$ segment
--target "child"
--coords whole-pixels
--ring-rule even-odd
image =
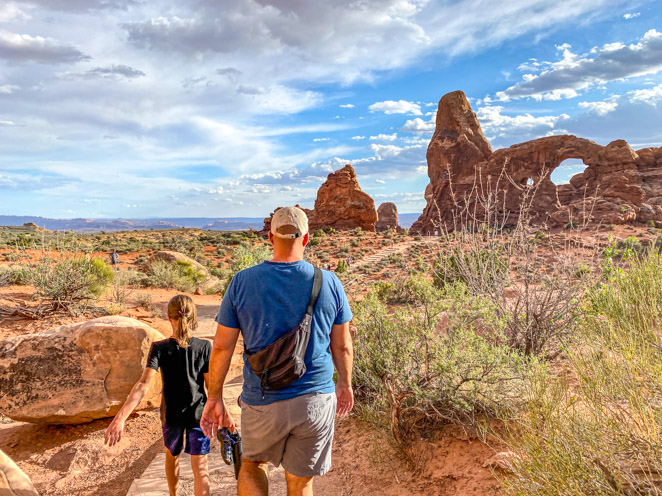
[[[105,442],[111,446],[120,441],[126,420],[148,391],[150,382],[157,370],[161,370],[163,389],[161,408],[161,417],[166,455],[166,476],[171,496],[177,496],[177,490],[179,474],[179,457],[186,438],[185,452],[191,455],[191,463],[194,475],[194,496],[209,496],[209,480],[207,458],[210,448],[210,439],[201,431],[199,423],[207,399],[205,385],[208,381],[208,371],[211,348],[209,341],[192,337],[191,332],[198,327],[195,305],[190,297],[183,295],[178,295],[169,300],[167,312],[173,333],[170,338],[153,343],[142,376],[132,389],[126,401],[107,429],[105,435]]]

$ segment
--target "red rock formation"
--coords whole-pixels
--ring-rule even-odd
[[[377,211],[378,219],[374,229],[378,232],[386,231],[390,229],[399,230],[399,226],[397,206],[391,202],[385,202],[380,205]]]
[[[423,213],[410,229],[416,232],[434,232],[442,222],[450,227],[458,207],[478,205],[475,191],[498,191],[501,204],[511,225],[517,218],[521,201],[527,194],[531,199],[531,213],[533,222],[554,226],[564,225],[571,221],[583,221],[584,217],[591,222],[619,224],[637,220],[662,222],[662,148],[649,148],[633,151],[624,140],[615,140],[605,147],[588,140],[569,135],[540,138],[493,152],[463,92],[457,91],[444,95],[439,103],[435,132],[428,147],[427,157],[430,182],[425,193],[427,204]],[[551,172],[565,160],[570,158],[581,159],[587,166],[584,172],[574,176],[568,184],[557,186],[550,179]]]
[[[328,175],[327,181],[318,189],[314,210],[304,209],[309,219],[309,227],[311,231],[327,226],[342,230],[351,229],[359,227],[367,231],[375,231],[375,225],[377,218],[374,201],[369,195],[361,190],[353,167],[348,164],[341,169]],[[271,225],[272,212],[269,218],[265,218],[265,224],[262,233],[267,233]]]

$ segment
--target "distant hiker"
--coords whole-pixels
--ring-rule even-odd
[[[327,472],[331,466],[331,451],[334,432],[334,415],[344,415],[353,409],[354,399],[351,383],[353,351],[349,325],[352,315],[343,287],[335,274],[317,269],[302,258],[309,239],[307,216],[298,207],[284,207],[273,215],[269,239],[273,246],[273,259],[241,271],[234,276],[226,292],[216,319],[218,324],[211,357],[209,398],[200,424],[207,435],[213,435],[219,427],[235,428],[235,422],[223,403],[223,386],[240,332],[244,342],[243,389],[241,395],[241,421],[244,458],[238,479],[238,495],[268,495],[267,462],[284,467],[289,496],[312,495],[313,477]],[[286,348],[299,337],[305,343],[300,352]],[[338,373],[337,385],[333,383],[334,363]]]
[[[109,255],[111,263],[112,268],[115,269],[116,269],[117,262],[119,257],[118,253],[114,250],[113,251],[110,255]]]
[[[352,260],[351,256],[349,257],[347,257],[346,262],[348,269],[351,266]]]
[[[211,342],[193,337],[191,332],[197,328],[197,312],[192,299],[185,295],[177,295],[169,301],[167,313],[173,332],[172,337],[152,343],[143,374],[131,391],[126,401],[107,429],[104,442],[112,446],[121,440],[125,421],[144,397],[156,372],[160,368],[163,385],[163,393],[161,407],[161,422],[166,453],[165,468],[170,495],[176,495],[179,477],[179,457],[185,441],[185,453],[191,454],[191,464],[194,476],[194,496],[209,496],[209,477],[207,455],[210,450],[210,440],[200,428],[200,419],[207,399],[205,388],[208,378]]]

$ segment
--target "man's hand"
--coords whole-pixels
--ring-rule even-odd
[[[121,441],[124,427],[124,422],[117,417],[116,416],[108,427],[105,433],[104,440],[104,444],[108,444],[110,448]]]
[[[223,400],[218,400],[209,398],[204,408],[200,423],[201,428],[207,437],[212,438],[216,436],[218,429],[224,427],[228,428],[230,432],[234,432],[236,428],[235,422],[233,418],[230,414]]]
[[[343,416],[350,412],[353,408],[354,404],[354,397],[353,390],[351,385],[345,386],[340,385],[336,385],[336,391],[337,402],[336,415]]]

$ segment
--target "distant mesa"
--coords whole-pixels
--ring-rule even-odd
[[[384,202],[379,207],[377,211],[378,217],[377,223],[375,225],[375,230],[378,232],[382,232],[391,229],[396,230],[400,230],[397,207],[393,202]]]
[[[302,208],[309,218],[309,227],[311,231],[324,227],[331,227],[341,230],[348,230],[360,227],[362,230],[374,232],[377,219],[377,213],[374,201],[369,195],[361,190],[353,167],[348,164],[341,169],[329,174],[327,180],[319,189],[313,210]],[[265,234],[270,230],[273,213],[264,222],[264,229],[260,233]]]
[[[499,191],[501,208],[506,216],[506,224],[514,224],[517,220],[521,201],[525,196],[530,195],[532,221],[538,224],[545,223],[550,226],[564,226],[572,222],[620,224],[636,221],[662,222],[662,148],[646,148],[635,151],[623,140],[617,140],[603,146],[589,140],[567,135],[545,137],[494,151],[485,137],[476,116],[462,91],[445,94],[439,102],[435,130],[427,151],[428,173],[430,182],[425,191],[426,207],[411,229],[418,233],[434,232],[442,224],[452,226],[454,213],[463,208],[481,207],[473,191]],[[583,172],[572,177],[569,184],[555,185],[550,178],[551,173],[566,159],[581,159],[587,167]]]

